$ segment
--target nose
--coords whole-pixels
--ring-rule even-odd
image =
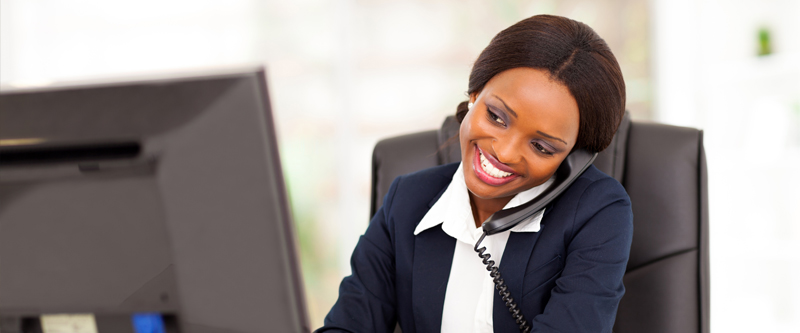
[[[522,157],[521,153],[520,148],[519,140],[513,139],[494,139],[492,142],[492,147],[495,154],[498,160],[499,161],[505,164],[512,165],[520,162]]]

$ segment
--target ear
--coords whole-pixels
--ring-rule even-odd
[[[475,103],[480,92],[475,92],[471,94],[469,96],[469,103]]]

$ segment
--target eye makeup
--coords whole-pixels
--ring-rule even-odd
[[[544,154],[551,155],[560,152],[560,150],[556,148],[551,144],[543,140],[531,140],[532,144],[536,144],[540,145],[547,153]],[[539,150],[536,146],[536,145],[533,146],[538,150]]]
[[[517,113],[506,104],[505,101],[498,96],[493,94],[492,97],[493,97],[503,104],[504,109],[514,117],[517,118]]]
[[[507,114],[499,108],[496,107],[488,103],[485,103],[485,104],[487,108],[487,113],[490,113],[490,117],[491,119],[491,114],[493,114],[499,118],[506,126],[509,124],[509,120],[510,120]]]

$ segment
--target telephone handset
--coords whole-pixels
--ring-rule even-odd
[[[569,154],[556,171],[554,175],[555,179],[553,184],[534,199],[522,205],[497,212],[488,218],[482,225],[483,230],[489,235],[495,234],[509,229],[528,218],[543,208],[559,195],[592,164],[598,153],[591,153],[583,149],[579,149]]]
[[[554,175],[555,179],[553,183],[538,196],[532,200],[519,206],[499,211],[488,218],[482,225],[483,233],[475,245],[474,249],[485,264],[502,299],[522,332],[529,333],[531,328],[520,311],[507,289],[493,260],[490,260],[491,254],[485,253],[486,247],[478,248],[486,236],[502,232],[510,229],[539,211],[556,198],[578,178],[594,161],[599,153],[592,153],[584,149],[579,149],[570,153],[556,171]]]

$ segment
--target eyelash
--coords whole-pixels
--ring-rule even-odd
[[[532,144],[535,149],[539,152],[546,155],[553,155],[553,153],[548,150],[541,144],[537,142],[533,142]]]
[[[505,127],[506,125],[502,118],[501,118],[495,113],[488,109],[487,108],[487,112],[490,119],[497,124]]]

